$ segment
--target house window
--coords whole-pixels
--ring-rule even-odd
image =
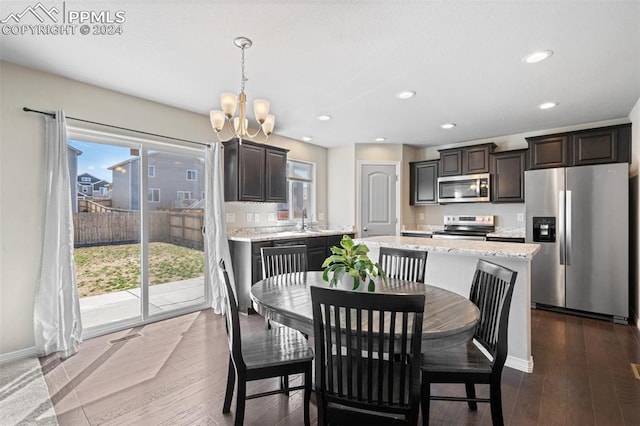
[[[81,177],[81,181],[84,182],[91,182],[91,178],[89,177]]]
[[[187,170],[186,173],[186,177],[187,181],[197,181],[197,171],[195,170]]]
[[[289,220],[301,220],[302,216],[303,208],[306,209],[307,217],[307,221],[315,220],[315,164],[293,160],[287,160],[287,183],[288,193],[287,214]],[[279,219],[284,218],[282,212],[279,212]]]
[[[177,195],[178,200],[187,200],[191,199],[191,191],[179,191],[178,190]]]
[[[155,177],[155,166],[151,165],[149,166],[148,167],[148,177]]]
[[[99,192],[100,195],[103,196],[107,196],[108,194],[108,189],[105,187],[100,187]]]
[[[160,189],[154,188],[149,188],[148,191],[148,201],[151,202],[160,202]]]

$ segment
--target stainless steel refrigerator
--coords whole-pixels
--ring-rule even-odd
[[[629,315],[629,163],[610,164],[525,171],[526,227],[526,242],[541,244],[541,249],[532,261],[532,303],[609,316],[616,322],[627,323]]]

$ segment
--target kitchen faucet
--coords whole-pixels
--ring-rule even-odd
[[[305,229],[305,219],[307,216],[306,208],[303,207],[302,211],[302,215],[301,230],[304,231]]]

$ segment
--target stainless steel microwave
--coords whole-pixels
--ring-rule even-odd
[[[468,175],[444,177],[438,178],[438,202],[443,204],[447,203],[464,202],[490,202],[490,173],[484,174]]]

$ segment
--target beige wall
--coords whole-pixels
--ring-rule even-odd
[[[22,112],[24,106],[42,110],[64,109],[66,115],[163,135],[208,143],[215,139],[207,116],[186,111],[4,62],[0,63],[0,195],[0,355],[20,351],[28,351],[33,345],[33,301],[41,254],[40,243],[44,218],[44,119],[40,114]],[[317,200],[319,211],[326,210],[326,150],[273,135],[274,144],[290,149],[291,158],[314,161],[318,164],[318,195]],[[69,124],[81,124],[69,120]]]
[[[328,150],[327,159],[328,166],[327,179],[327,187],[328,197],[331,201],[328,205],[328,216],[327,218],[329,226],[355,226],[355,214],[356,208],[355,199],[356,187],[355,146],[351,146],[332,148]]]

